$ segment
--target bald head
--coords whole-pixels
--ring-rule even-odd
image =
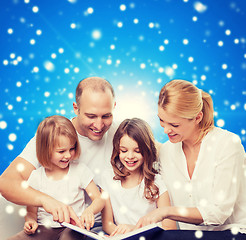
[[[94,92],[106,92],[108,89],[111,92],[113,97],[115,97],[114,91],[112,85],[106,80],[102,78],[98,77],[91,77],[81,80],[77,86],[76,91],[76,101],[77,105],[79,105],[82,94],[85,89],[89,89],[93,91]]]

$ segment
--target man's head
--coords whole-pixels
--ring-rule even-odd
[[[115,104],[114,91],[110,83],[104,79],[97,77],[88,77],[90,78],[83,79],[78,85],[76,89],[76,103],[73,103],[74,112],[77,116],[73,122],[75,127],[79,134],[88,138],[94,141],[100,140],[104,135],[112,124],[113,118],[112,114]]]

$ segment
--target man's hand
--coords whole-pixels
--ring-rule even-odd
[[[38,225],[36,221],[32,221],[30,220],[31,221],[26,221],[24,225],[24,232],[28,235],[30,235],[35,233],[38,227]]]

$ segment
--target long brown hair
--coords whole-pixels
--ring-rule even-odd
[[[155,201],[159,196],[159,188],[155,185],[154,181],[157,170],[155,170],[154,165],[157,160],[157,150],[156,150],[154,137],[150,127],[144,120],[138,118],[134,118],[130,119],[126,119],[121,123],[116,132],[113,139],[113,151],[111,159],[111,163],[115,174],[114,180],[123,180],[131,174],[125,169],[119,158],[120,150],[120,140],[125,134],[137,142],[140,152],[143,157],[143,164],[141,167],[145,185],[144,190],[144,194],[145,198],[151,201]]]

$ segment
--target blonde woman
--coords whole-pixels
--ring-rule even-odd
[[[160,120],[160,125],[164,128],[164,132],[168,135],[169,141],[163,144],[160,151],[160,158],[162,165],[162,174],[166,184],[173,207],[165,207],[155,210],[138,221],[138,227],[165,219],[170,219],[178,221],[180,229],[197,230],[219,230],[234,229],[235,232],[245,230],[246,226],[246,183],[244,166],[245,158],[245,152],[238,136],[230,132],[214,126],[213,113],[213,105],[211,97],[209,94],[199,89],[190,82],[183,80],[173,80],[168,83],[161,89],[158,104],[158,116]]]

